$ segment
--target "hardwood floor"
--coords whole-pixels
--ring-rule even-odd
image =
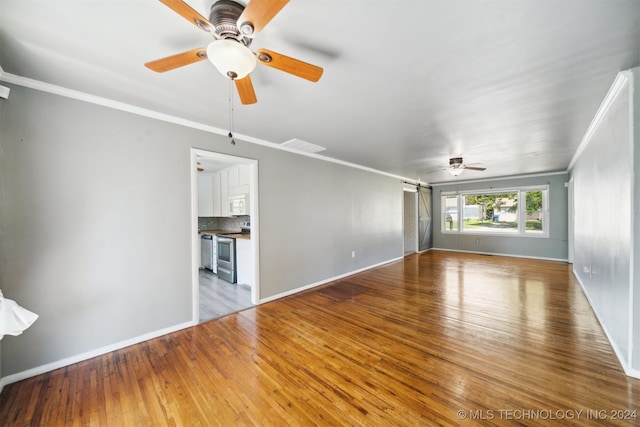
[[[640,381],[625,376],[567,263],[439,252],[428,252],[355,275],[322,287],[262,305],[10,385],[0,395],[0,425],[5,426],[40,425],[172,426],[299,425],[421,426],[440,425],[639,425]]]
[[[199,319],[200,323],[248,308],[252,306],[251,299],[251,291],[249,285],[237,284],[232,284],[220,279],[213,273],[204,269],[199,269]]]

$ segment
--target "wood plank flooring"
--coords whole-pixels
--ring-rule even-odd
[[[199,269],[199,322],[203,322],[245,309],[252,306],[251,299],[251,291],[249,285],[237,284],[232,284],[220,279],[213,273],[204,269]]]
[[[168,426],[305,426],[309,425],[406,426],[456,425],[640,425],[640,381],[625,376],[589,305],[565,263],[440,252],[433,251],[377,268],[306,292],[259,306],[7,386],[0,396],[0,426],[40,425]]]

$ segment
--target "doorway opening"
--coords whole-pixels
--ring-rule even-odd
[[[415,253],[419,253],[427,251],[433,248],[432,215],[432,191],[431,187],[426,187],[419,184],[414,184],[403,182],[403,211],[404,255],[406,256]]]
[[[418,205],[417,209],[418,223],[418,251],[421,252],[427,251],[433,248],[433,220],[432,191],[431,187],[428,187],[417,185],[417,201]]]
[[[259,229],[258,206],[258,162],[255,160],[197,149],[191,149],[192,281],[192,314],[194,324],[205,322],[259,304],[259,274],[258,249]]]
[[[404,256],[405,256],[418,252],[418,203],[417,205],[418,195],[415,187],[405,187],[403,192],[404,196],[404,210],[403,208],[404,216],[403,224],[404,230]]]

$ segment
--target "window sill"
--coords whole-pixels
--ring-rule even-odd
[[[457,231],[441,230],[441,233],[447,235],[470,236],[483,236],[500,237],[523,238],[533,238],[537,239],[542,238],[549,238],[548,233],[530,233],[508,232],[491,232],[469,231]]]

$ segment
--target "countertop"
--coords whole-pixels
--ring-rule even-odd
[[[249,240],[252,238],[251,237],[250,233],[219,233],[222,234],[225,236],[230,237],[237,239]]]
[[[219,235],[223,235],[238,239],[243,239],[248,240],[252,239],[250,233],[238,233],[237,231],[221,230],[199,230],[198,233],[201,234],[216,236]]]

